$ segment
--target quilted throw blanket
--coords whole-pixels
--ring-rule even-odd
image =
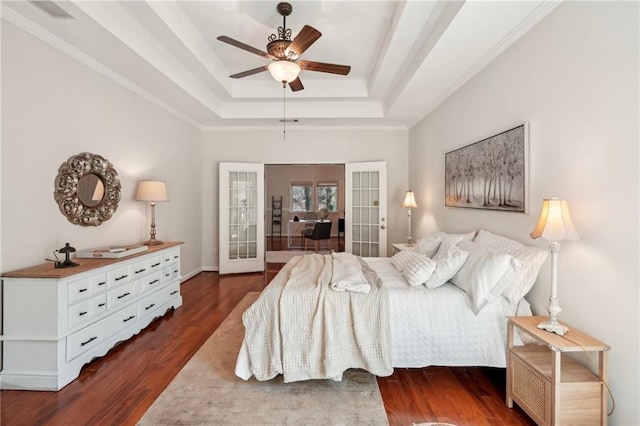
[[[359,368],[380,376],[392,375],[388,296],[376,274],[363,260],[350,254],[342,253],[336,263],[331,255],[314,254],[296,257],[289,261],[265,289],[259,298],[243,315],[246,347],[252,372],[257,380],[269,380],[279,374],[283,375],[284,383],[312,379],[327,379],[340,380],[344,371],[350,368]],[[336,291],[331,288],[333,276],[345,276],[333,268],[339,264],[360,268],[371,288],[368,293],[349,291]]]

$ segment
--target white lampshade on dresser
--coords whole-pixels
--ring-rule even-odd
[[[156,202],[160,202],[169,201],[166,184],[164,181],[149,181],[145,180],[139,182],[136,198],[137,201],[144,201],[150,203],[152,217],[150,233],[150,239],[143,244],[148,245],[155,245],[162,244],[162,241],[156,239],[155,208]]]

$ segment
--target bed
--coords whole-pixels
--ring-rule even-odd
[[[485,230],[466,234],[432,233],[419,240],[414,250],[401,252],[390,258],[362,258],[348,254],[308,255],[292,258],[265,289],[258,300],[244,314],[245,336],[237,358],[235,374],[246,380],[253,376],[259,380],[268,380],[282,373],[285,382],[313,379],[341,380],[342,372],[350,368],[360,368],[379,376],[391,375],[394,368],[413,368],[433,365],[506,367],[506,316],[532,315],[524,295],[530,290],[547,255],[546,250],[527,246]],[[352,288],[338,288],[336,283],[356,283]]]

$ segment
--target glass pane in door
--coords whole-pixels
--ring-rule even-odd
[[[351,182],[352,186],[351,219],[352,238],[351,251],[353,254],[361,256],[377,256],[379,252],[377,239],[372,239],[378,236],[378,214],[379,196],[380,190],[379,186],[380,178],[378,171],[372,171],[352,171]]]
[[[256,259],[257,255],[257,202],[258,198],[257,177],[257,172],[231,172],[229,175],[228,201],[229,217],[229,221],[228,225],[229,229],[228,237],[229,249],[228,260],[252,259]]]

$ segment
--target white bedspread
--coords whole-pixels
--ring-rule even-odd
[[[448,366],[475,366],[506,367],[506,317],[517,315],[532,315],[528,303],[523,298],[519,306],[515,306],[502,297],[484,307],[477,316],[469,309],[466,299],[467,295],[463,291],[449,283],[431,291],[424,286],[410,287],[400,272],[391,265],[390,258],[365,258],[366,262],[379,276],[389,292],[393,366],[402,368],[423,367],[431,365]]]
[[[360,258],[341,257],[341,262],[354,262],[348,268],[359,267],[371,287],[369,294],[349,291],[335,291],[331,289],[333,270],[332,256],[314,254],[294,258],[288,262],[262,293],[258,300],[243,314],[245,336],[236,366],[236,375],[247,380],[252,375],[259,380],[268,380],[281,373],[285,382],[313,379],[340,379],[344,371],[350,368],[360,368],[380,376],[392,375],[388,299],[375,274]]]

